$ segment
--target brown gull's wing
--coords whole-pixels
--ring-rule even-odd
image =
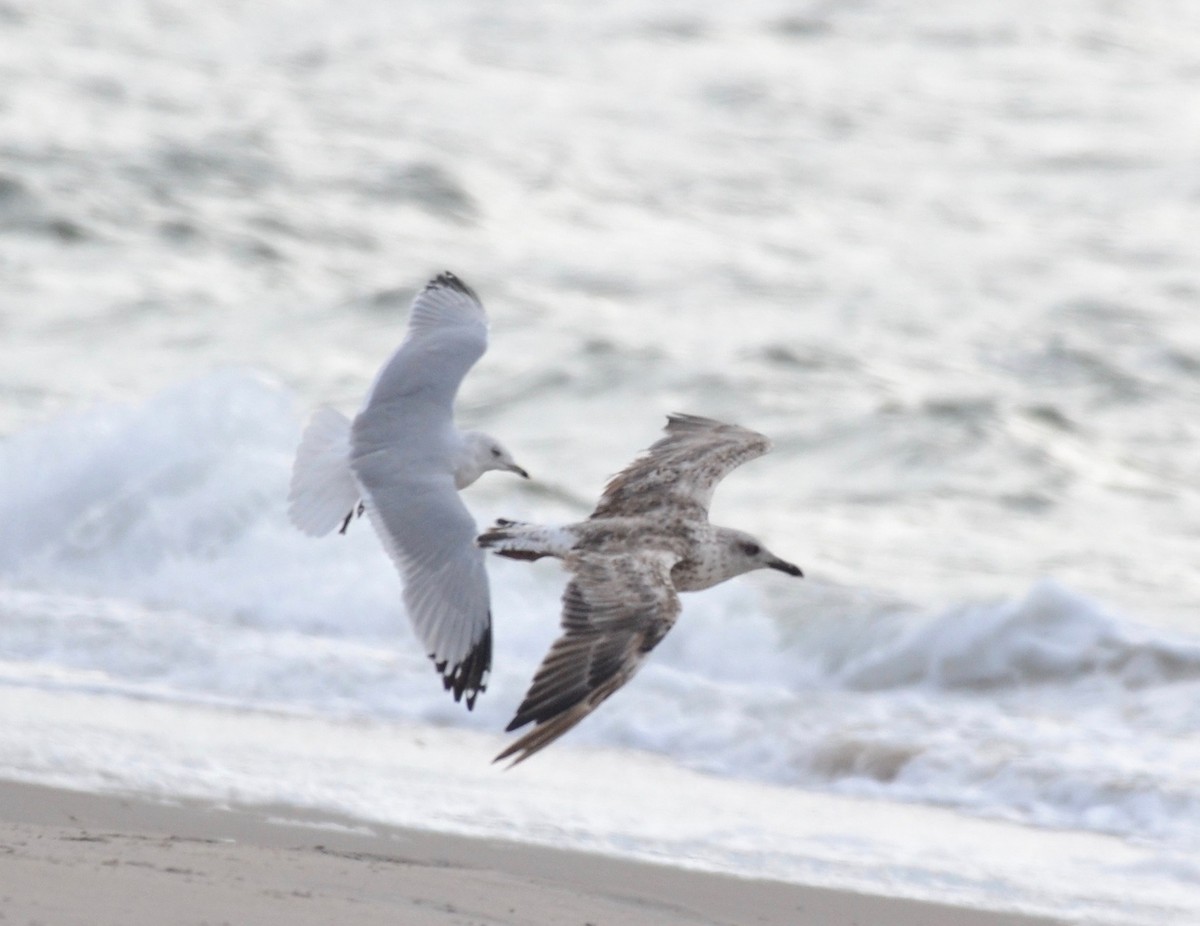
[[[673,626],[681,607],[669,573],[678,556],[665,551],[646,550],[621,555],[573,554],[566,563],[575,574],[563,594],[562,634],[550,648],[515,716],[506,729],[511,731],[532,722],[535,727],[499,754],[494,762],[516,755],[513,765],[525,760],[570,730],[634,675],[646,657]]]
[[[665,428],[666,434],[622,471],[611,479],[591,517],[636,517],[665,508],[678,509],[694,517],[707,518],[707,512],[715,486],[733,469],[768,452],[772,444],[767,437],[752,430],[702,417],[683,414],[671,414]]]

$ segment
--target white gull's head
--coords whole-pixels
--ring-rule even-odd
[[[462,436],[463,440],[460,454],[455,463],[455,482],[458,489],[471,485],[485,472],[492,470],[501,470],[515,473],[523,478],[529,478],[527,471],[518,464],[508,450],[495,438],[481,431],[463,431]]]

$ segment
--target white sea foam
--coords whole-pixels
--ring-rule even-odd
[[[1093,602],[1049,580],[1036,585],[1023,600],[964,606],[909,630],[896,639],[861,651],[838,673],[847,686],[864,689],[890,688],[923,683],[949,689],[979,689],[1033,684],[1069,684],[1083,679],[1110,678],[1128,687],[1200,680],[1200,640],[1166,636],[1123,622]]]

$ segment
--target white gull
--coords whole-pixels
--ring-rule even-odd
[[[800,568],[775,556],[750,534],[710,524],[707,513],[716,484],[736,467],[769,451],[770,439],[751,430],[695,415],[669,415],[665,436],[610,481],[589,519],[563,527],[547,527],[500,520],[476,540],[479,546],[514,559],[560,558],[572,576],[563,595],[562,634],[553,644],[507,730],[512,731],[532,722],[536,726],[496,756],[496,762],[516,755],[513,765],[523,761],[570,730],[631,678],[647,656],[673,626],[681,608],[678,592],[702,590],[758,568],[770,568],[801,577]]]
[[[505,470],[529,477],[497,440],[479,431],[460,431],[453,422],[453,404],[463,377],[487,349],[487,319],[476,293],[448,271],[431,280],[413,302],[405,339],[378,374],[354,422],[328,406],[316,410],[304,433],[294,463],[289,500],[289,517],[300,530],[316,537],[346,529],[355,515],[365,512],[403,578],[403,601],[416,632],[457,702],[465,696],[468,709],[485,688],[493,654],[489,589],[483,553],[475,544],[476,524],[457,492],[489,470]]]

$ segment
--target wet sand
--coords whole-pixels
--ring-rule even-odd
[[[458,926],[558,924],[605,926],[729,926],[751,924],[766,926],[1044,926],[1055,921],[706,873],[502,841],[376,826],[279,807],[221,808],[194,803],[165,804],[133,796],[96,795],[0,781],[0,921],[18,924],[113,926],[309,924],[355,923],[361,926]]]

